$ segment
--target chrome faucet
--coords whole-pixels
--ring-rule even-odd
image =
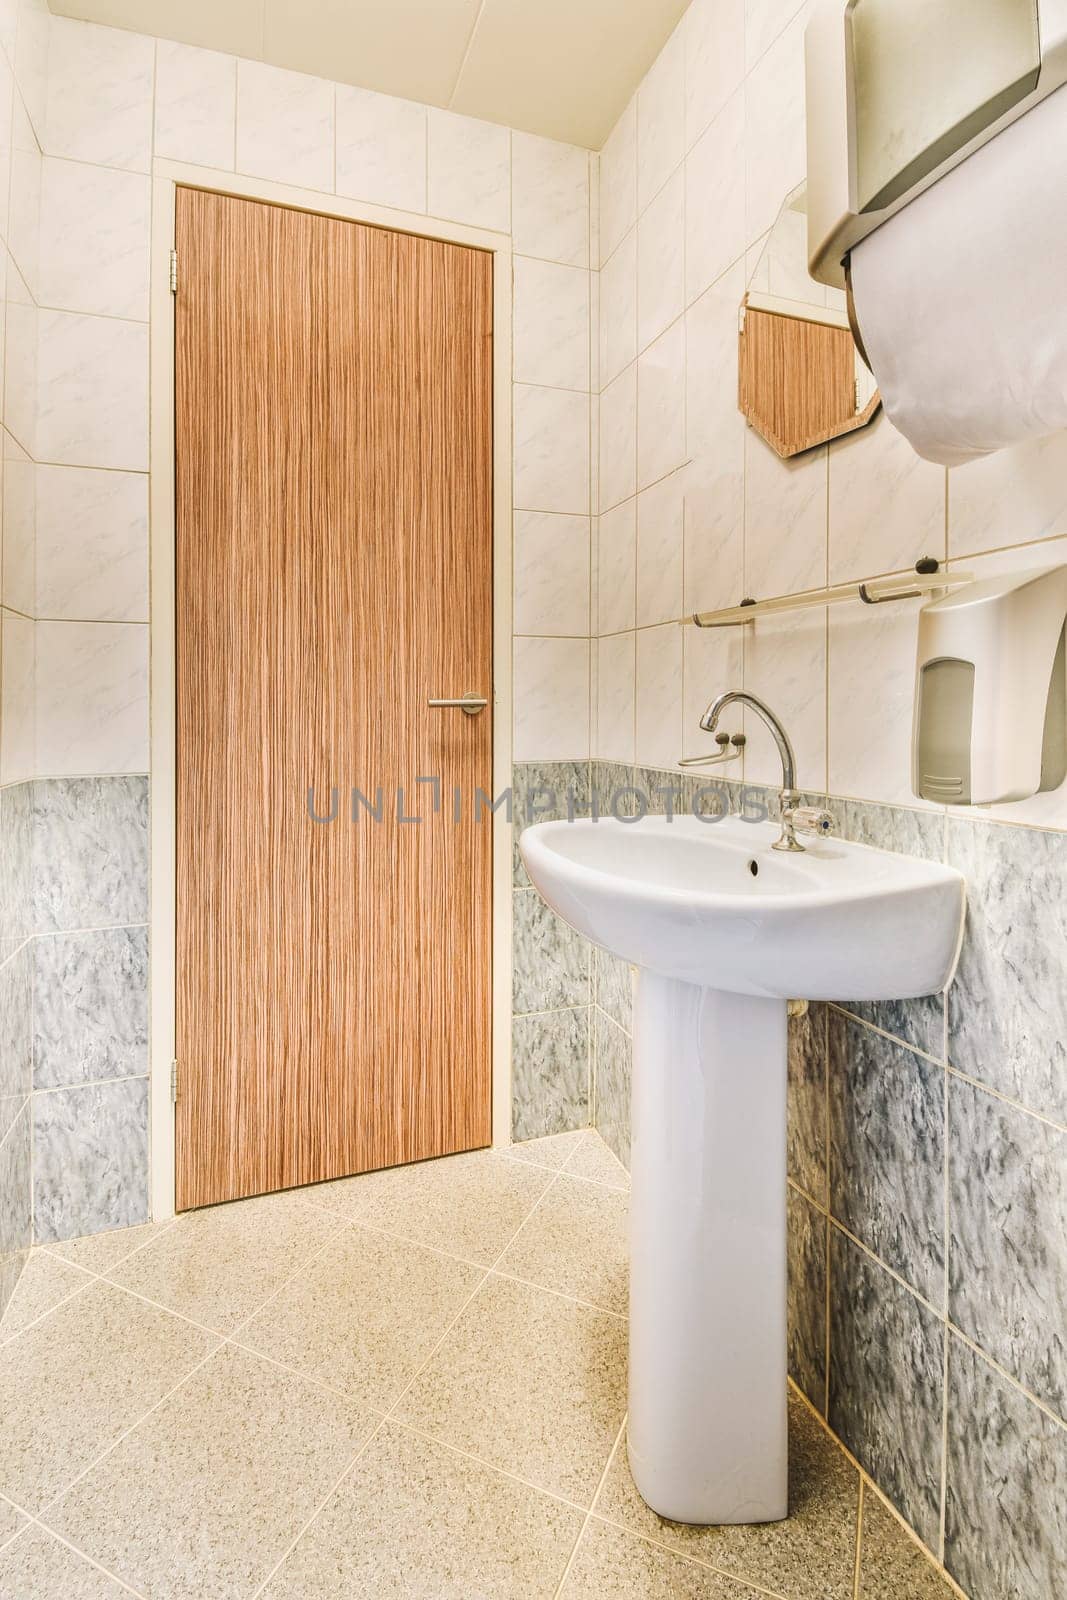
[[[833,819],[829,812],[818,808],[799,807],[797,803],[795,754],[790,739],[775,713],[761,700],[747,691],[728,691],[714,700],[700,720],[701,730],[715,734],[721,712],[731,703],[742,703],[754,710],[768,728],[773,737],[782,761],[783,779],[780,793],[781,833],[773,848],[781,851],[802,852],[807,848],[796,839],[796,831],[826,835],[833,831]]]

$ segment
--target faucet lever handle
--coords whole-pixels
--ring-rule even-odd
[[[835,819],[829,811],[822,808],[801,806],[788,808],[785,814],[796,830],[802,833],[829,836],[835,831]]]

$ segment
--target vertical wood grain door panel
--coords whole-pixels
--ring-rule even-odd
[[[489,253],[243,199],[179,188],[175,230],[181,281],[176,299],[177,709],[177,1208],[186,1208],[482,1146],[491,1142],[491,813],[474,818],[475,791],[491,792],[491,708],[477,716],[426,707],[429,697],[492,692],[492,261]],[[367,797],[352,821],[351,789]]]

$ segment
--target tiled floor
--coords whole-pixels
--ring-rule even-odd
[[[624,1460],[627,1175],[592,1132],[333,1183],[34,1251],[0,1330],[0,1600],[194,1600],[347,1600],[379,1596],[418,1600],[605,1600],[674,1596],[697,1600],[933,1600],[950,1592],[801,1401],[792,1401],[791,1518],[760,1528],[696,1529],[661,1522],[636,1496]]]

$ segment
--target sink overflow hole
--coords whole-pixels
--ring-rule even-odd
[[[759,864],[754,860],[750,860],[749,865],[749,871],[753,877],[758,876],[759,870]]]

